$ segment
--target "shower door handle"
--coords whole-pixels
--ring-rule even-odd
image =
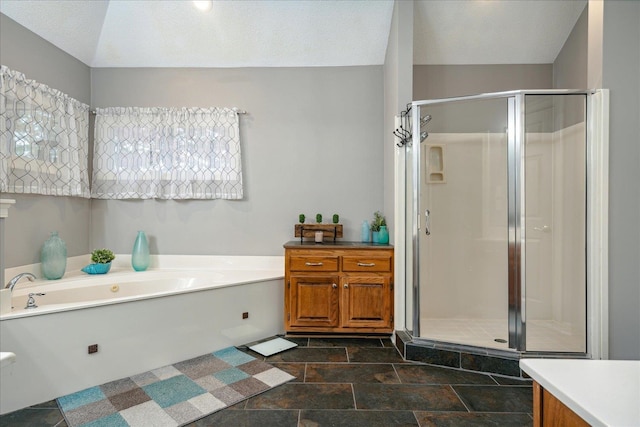
[[[425,212],[425,231],[426,235],[430,235],[430,211],[427,209]]]

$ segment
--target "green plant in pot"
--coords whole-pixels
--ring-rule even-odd
[[[111,266],[111,261],[115,260],[115,255],[111,250],[107,249],[95,249],[91,254],[91,258],[92,264],[89,265],[83,268],[82,271],[91,274],[106,274],[110,270]]]
[[[382,243],[387,244],[389,241],[388,236],[388,232],[386,226],[386,219],[384,215],[379,211],[375,211],[373,220],[371,223],[370,228],[372,232],[372,237],[373,243]]]

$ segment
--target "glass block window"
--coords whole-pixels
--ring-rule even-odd
[[[3,66],[0,70],[0,191],[10,193],[40,194],[45,195],[89,197],[88,164],[88,124],[89,106],[45,85],[26,78],[24,74]]]
[[[92,190],[92,198],[109,199],[242,199],[243,193],[238,113],[232,108],[155,108],[114,107],[96,109]]]

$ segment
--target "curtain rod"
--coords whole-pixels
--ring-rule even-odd
[[[248,114],[247,111],[238,109],[239,108],[233,107],[232,109],[235,113],[239,115],[243,115]],[[95,115],[96,114],[96,110],[90,110],[91,114]]]

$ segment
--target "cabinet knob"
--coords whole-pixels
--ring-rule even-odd
[[[337,284],[333,283],[332,285],[332,289],[333,287],[334,289],[338,287]]]
[[[323,266],[323,263],[321,262],[305,262],[305,265],[308,266]]]
[[[349,287],[348,283],[345,283],[344,286],[345,290],[346,289]]]

